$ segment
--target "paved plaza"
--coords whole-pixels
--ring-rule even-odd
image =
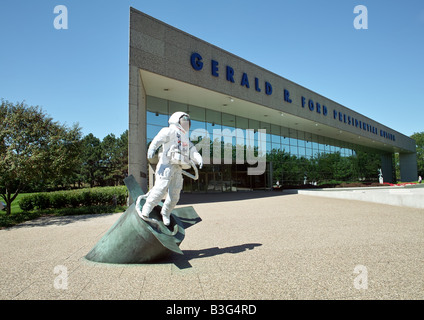
[[[183,194],[179,206],[192,205],[204,221],[186,230],[186,236],[181,246],[185,256],[173,254],[157,263],[138,265],[114,265],[89,262],[83,258],[121,215],[113,214],[55,217],[42,218],[0,231],[0,299],[187,299],[191,300],[214,299],[424,299],[424,209],[395,206],[362,201],[330,198],[270,191],[223,194]]]

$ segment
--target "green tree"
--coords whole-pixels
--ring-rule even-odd
[[[121,134],[117,141],[117,150],[115,154],[115,159],[117,168],[116,170],[116,174],[119,180],[120,185],[122,183],[124,178],[128,175],[128,129]]]
[[[355,172],[358,178],[363,178],[366,180],[372,180],[377,179],[378,175],[378,169],[381,168],[381,155],[379,154],[360,151],[357,151],[357,155],[354,158],[354,164]]]
[[[116,157],[115,155],[117,147],[117,140],[114,134],[110,134],[105,137],[101,143],[101,157],[104,183],[107,185],[114,185],[114,176],[116,165]]]
[[[91,133],[85,136],[82,140],[81,167],[79,173],[80,181],[89,184],[91,188],[97,185],[101,186],[112,185],[119,185],[123,183],[123,179],[127,176],[128,170],[128,130],[127,130],[118,137],[111,133],[107,135],[102,141]]]
[[[117,185],[121,184],[126,175],[128,171],[128,130],[126,130],[120,137],[116,138],[114,134],[110,134],[106,136],[103,140],[101,144],[102,152],[102,166],[104,173],[104,183],[108,185]]]
[[[410,137],[416,141],[417,163],[417,165],[418,175],[423,176],[424,176],[424,132],[420,132],[422,133],[415,133]]]
[[[356,156],[344,157],[338,152],[334,153],[321,153],[312,158],[298,157],[290,154],[284,150],[273,149],[267,156],[267,160],[272,162],[274,184],[278,180],[284,184],[302,184],[306,175],[307,181],[323,182],[331,180],[346,181],[353,181],[362,178],[369,180],[377,178],[377,171],[381,166],[381,158],[379,154],[375,154],[362,152],[358,152]]]
[[[11,212],[11,204],[26,185],[39,181],[45,181],[54,177],[69,175],[78,163],[77,159],[80,152],[81,131],[77,124],[70,128],[55,122],[42,111],[39,107],[27,106],[23,102],[14,104],[2,99],[0,107],[0,195],[6,203],[8,216]]]
[[[82,138],[82,144],[81,161],[82,159],[80,175],[82,182],[90,184],[90,187],[94,187],[96,181],[100,182],[103,180],[102,161],[102,154],[101,141],[91,133]]]
[[[352,180],[353,175],[352,168],[353,167],[351,158],[341,156],[341,154],[337,152],[333,166],[334,170],[334,179],[336,180],[343,181],[347,181]]]

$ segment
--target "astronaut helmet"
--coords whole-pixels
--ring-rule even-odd
[[[190,128],[191,122],[190,118],[188,114],[184,112],[174,112],[176,113],[172,114],[168,121],[170,125],[173,124],[175,125],[186,132],[188,132]]]

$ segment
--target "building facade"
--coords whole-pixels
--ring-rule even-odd
[[[273,164],[266,158],[271,152],[282,151],[301,159],[311,159],[320,155],[336,153],[343,157],[352,157],[361,151],[379,154],[381,161],[381,167],[385,181],[392,181],[393,153],[399,153],[401,181],[417,180],[416,146],[414,140],[331,100],[221,49],[131,8],[130,13],[129,88],[129,174],[134,175],[145,191],[153,180],[153,170],[146,157],[148,145],[161,128],[166,126],[170,115],[178,110],[188,112],[192,120],[190,139],[202,150],[206,163],[197,181],[185,180],[184,190],[205,192],[262,189],[270,188],[278,180],[284,180],[284,176],[273,177]]]

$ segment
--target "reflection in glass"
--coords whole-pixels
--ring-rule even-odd
[[[191,119],[190,138],[196,144],[208,135],[213,139],[218,139],[218,143],[228,143],[228,148],[232,149],[232,164],[225,164],[221,157],[221,164],[207,164],[199,172],[199,181],[189,181],[185,179],[184,191],[189,192],[203,191],[204,192],[237,190],[270,187],[267,174],[260,177],[247,176],[247,162],[236,164],[234,158],[237,144],[242,145],[244,157],[244,148],[247,144],[247,129],[254,129],[254,148],[258,148],[260,144],[258,130],[265,129],[267,135],[263,135],[264,147],[269,154],[272,150],[280,150],[291,155],[290,160],[304,158],[312,160],[321,157],[325,154],[339,152],[342,157],[356,156],[356,152],[360,150],[365,152],[370,151],[356,145],[306,132],[269,123],[212,110],[149,96],[147,96],[146,103],[147,107],[146,122],[147,144],[151,141],[163,127],[167,127],[169,116],[175,111],[184,111],[189,113]],[[291,175],[290,171],[295,169],[287,163],[286,171],[283,176],[287,177]],[[303,170],[300,174],[302,182],[303,180]]]
[[[147,124],[152,124],[160,126],[167,126],[168,124],[168,118],[169,120],[168,114],[162,114],[158,112],[155,113],[153,112],[148,111],[146,114],[147,120],[146,118]]]
[[[149,139],[153,139],[159,132],[163,127],[148,124],[147,127],[147,138]]]

